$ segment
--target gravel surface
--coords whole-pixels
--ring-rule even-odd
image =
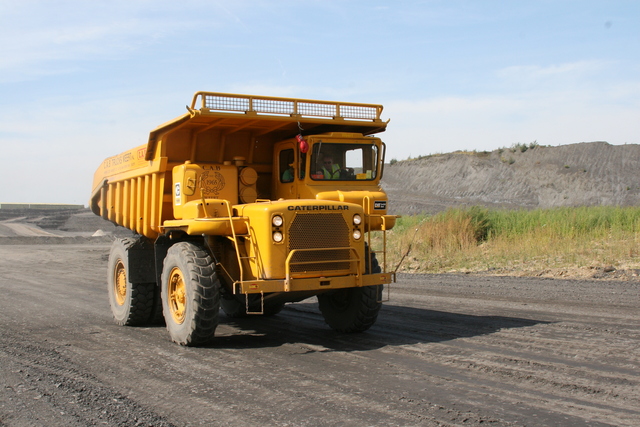
[[[275,425],[280,426],[451,426],[485,425],[504,426],[635,426],[640,418],[640,299],[638,282],[499,277],[464,275],[399,275],[374,327],[362,334],[340,336],[325,325],[314,300],[286,306],[280,315],[270,318],[229,319],[222,315],[216,344],[207,348],[184,348],[170,342],[165,327],[119,327],[113,323],[107,301],[106,266],[109,244],[69,244],[61,245],[0,245],[0,325],[0,426],[185,426],[190,425],[233,426]]]

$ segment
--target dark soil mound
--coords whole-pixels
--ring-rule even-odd
[[[549,208],[565,206],[587,206],[606,205],[629,206],[640,204],[640,184],[637,177],[640,166],[640,145],[634,144],[613,146],[605,142],[591,142],[552,147],[536,146],[532,148],[523,147],[497,150],[489,153],[457,152],[397,162],[384,168],[383,187],[390,197],[390,213],[399,214],[434,213],[451,207],[468,206],[480,206],[515,209]]]

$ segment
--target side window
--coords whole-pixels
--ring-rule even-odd
[[[294,149],[285,149],[280,152],[279,157],[279,170],[280,182],[284,183],[293,181],[295,176],[294,165]]]
[[[363,152],[362,148],[357,148],[346,151],[346,161],[345,168],[353,170],[354,174],[362,173],[363,169]]]
[[[346,161],[345,166],[350,173],[351,179],[362,180],[368,180],[376,178],[377,158],[377,147],[373,145],[363,145],[359,146],[351,146],[345,153],[345,157]]]

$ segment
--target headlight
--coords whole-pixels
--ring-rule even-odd
[[[274,233],[273,231],[272,237],[274,242],[279,243],[283,241],[283,234],[279,231],[275,231]]]
[[[361,216],[359,214],[355,214],[353,217],[353,224],[356,225],[356,226],[361,224],[362,220]]]
[[[283,222],[283,218],[279,215],[274,215],[272,218],[272,222],[273,226],[278,227],[282,226]]]
[[[353,231],[353,236],[354,240],[358,240],[360,239],[362,235],[360,230],[357,229]]]

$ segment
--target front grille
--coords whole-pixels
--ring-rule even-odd
[[[351,262],[343,262],[351,258],[349,247],[349,228],[341,214],[337,213],[328,213],[322,214],[310,213],[308,214],[297,214],[289,227],[289,241],[288,250],[305,249],[310,250],[295,253],[292,259],[291,272],[295,273],[308,272],[314,272],[326,270],[348,270]],[[320,250],[327,248],[346,248],[335,250]]]

